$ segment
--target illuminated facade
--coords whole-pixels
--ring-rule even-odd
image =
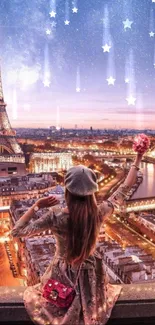
[[[64,170],[68,170],[73,165],[72,160],[72,155],[69,153],[34,153],[31,155],[30,162],[30,172],[35,173],[46,172],[59,171]]]
[[[2,85],[1,72],[0,74],[0,176],[6,176],[10,174],[24,174],[25,172],[25,161],[23,153],[16,139],[16,135],[15,131],[12,130],[10,122],[7,114],[6,107],[4,100]]]

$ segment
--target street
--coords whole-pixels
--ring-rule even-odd
[[[21,280],[17,278],[14,278],[12,272],[11,272],[9,263],[8,258],[6,253],[5,248],[3,243],[0,243],[0,286],[21,286]]]
[[[155,247],[152,243],[147,241],[141,236],[133,230],[130,228],[125,226],[121,221],[117,220],[114,216],[110,216],[106,222],[106,231],[109,235],[109,236],[115,240],[124,248],[131,246],[137,246],[144,250],[146,253],[151,254],[154,259],[155,257]]]

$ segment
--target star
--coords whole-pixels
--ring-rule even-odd
[[[126,99],[128,103],[128,105],[135,105],[136,98],[131,95],[127,98]]]
[[[155,33],[151,31],[150,34],[149,32],[150,37],[154,37]]]
[[[64,21],[65,25],[69,25],[70,23],[70,21],[68,20],[66,20]]]
[[[106,44],[102,46],[103,52],[105,53],[106,52],[110,52],[111,46],[107,44]]]
[[[78,11],[78,8],[74,7],[73,9],[72,7],[72,12],[75,13],[79,12]]]
[[[130,79],[129,81],[129,78],[126,78],[125,81],[125,83],[129,83]]]
[[[45,80],[43,81],[44,87],[50,87],[50,81],[49,80]]]
[[[76,92],[80,92],[81,90],[78,86],[76,89]]]
[[[57,23],[54,21],[52,21],[51,24],[52,27],[56,27]]]
[[[108,85],[114,85],[114,84],[116,80],[117,79],[115,79],[111,76],[105,80],[109,81],[108,82]]]
[[[50,13],[49,13],[51,18],[55,18],[56,14],[56,12],[52,10]]]
[[[154,64],[154,69],[155,67],[155,62]]]
[[[47,29],[46,32],[47,35],[50,35],[51,34],[51,30],[49,29]]]
[[[127,20],[123,21],[125,31],[127,28],[131,29],[131,26],[133,23],[134,22],[129,20],[129,19],[125,19]]]
[[[155,0],[152,0],[152,3],[155,3]]]

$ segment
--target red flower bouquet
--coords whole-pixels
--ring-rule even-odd
[[[150,144],[150,141],[148,137],[144,134],[140,134],[136,136],[133,143],[133,150],[138,153],[143,155],[148,149]]]

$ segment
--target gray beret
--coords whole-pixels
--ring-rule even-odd
[[[97,178],[94,172],[90,169],[82,165],[78,165],[80,166],[76,166],[69,169],[65,177],[65,185],[66,187],[72,194],[82,196],[92,195],[94,192],[98,191]]]

